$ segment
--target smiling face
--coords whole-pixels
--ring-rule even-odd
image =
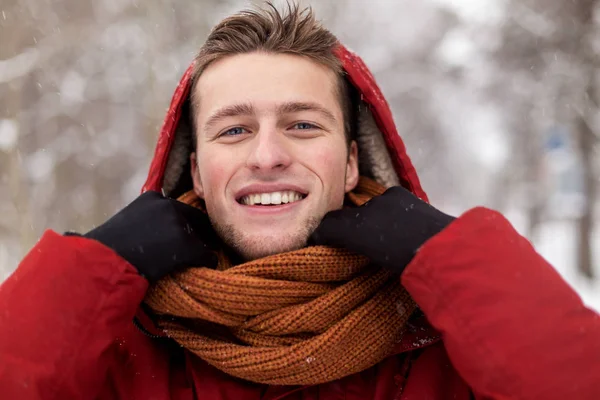
[[[345,194],[356,186],[358,179],[357,149],[354,141],[348,149],[344,131],[344,122],[337,87],[337,77],[333,71],[307,58],[294,55],[260,53],[256,52],[225,57],[209,65],[200,76],[195,89],[198,99],[196,119],[197,151],[192,156],[192,172],[195,192],[205,201],[208,214],[219,236],[245,259],[249,260],[304,247],[309,236],[328,211],[341,208]]]

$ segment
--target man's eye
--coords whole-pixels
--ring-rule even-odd
[[[235,127],[225,131],[220,135],[218,136],[235,136],[245,133],[245,129],[241,127]]]
[[[308,130],[318,128],[314,125],[306,122],[299,122],[301,123],[296,123],[294,126],[295,129],[304,130]]]

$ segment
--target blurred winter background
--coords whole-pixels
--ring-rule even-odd
[[[600,0],[332,0],[311,2],[319,17],[346,45],[363,57],[374,73],[392,107],[398,127],[434,205],[455,214],[480,204],[501,210],[578,291],[586,303],[600,310],[600,112],[599,48]],[[136,197],[143,182],[161,122],[176,83],[214,23],[230,13],[251,5],[248,1],[186,0],[0,0],[0,282],[8,276],[45,229],[85,231],[100,223]]]

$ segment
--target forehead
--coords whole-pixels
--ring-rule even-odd
[[[337,94],[337,77],[335,72],[329,68],[305,57],[294,55],[260,53],[256,52],[225,57],[214,62],[205,69],[199,79],[195,89],[199,107],[199,118],[210,115],[212,111],[236,103],[251,103],[259,109],[263,108],[274,107],[278,104],[288,102],[315,102],[330,110],[341,118],[341,109]]]

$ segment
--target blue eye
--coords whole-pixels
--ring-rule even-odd
[[[301,123],[297,123],[293,126],[297,129],[303,130],[314,129],[316,128],[316,126],[312,124],[304,122],[299,122]]]
[[[241,134],[245,132],[245,129],[241,127],[235,127],[233,128],[232,128],[223,132],[220,136],[236,136]]]

